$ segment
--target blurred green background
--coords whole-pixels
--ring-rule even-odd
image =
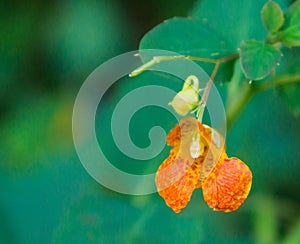
[[[73,103],[81,85],[89,74],[103,62],[119,54],[137,49],[141,37],[154,26],[173,16],[186,16],[195,1],[164,0],[154,0],[142,3],[136,0],[125,1],[117,0],[77,1],[39,1],[1,1],[0,6],[0,154],[0,243],[112,243],[116,242],[141,243],[283,243],[300,243],[300,120],[292,115],[281,100],[277,98],[275,89],[258,94],[250,102],[227,136],[228,155],[235,155],[247,163],[253,172],[253,187],[248,199],[238,211],[229,214],[214,212],[205,203],[199,190],[195,192],[189,205],[177,216],[157,194],[142,196],[131,196],[119,194],[106,189],[94,181],[85,170],[78,159],[73,145],[71,128]],[[147,84],[163,84],[179,91],[181,83],[173,82],[167,77],[147,73],[137,78],[118,83],[109,89],[99,110],[99,121],[96,126],[107,156],[119,167],[127,171],[153,172],[168,154],[168,147],[154,159],[140,164],[118,152],[107,129],[110,124],[110,116],[114,105],[129,90]],[[160,124],[167,132],[174,126],[175,120],[169,113],[155,107],[142,109],[132,118],[131,131],[133,140],[140,147],[147,147],[149,127]]]

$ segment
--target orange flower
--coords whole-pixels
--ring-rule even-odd
[[[159,166],[156,176],[156,184],[159,195],[163,197],[168,206],[178,213],[185,207],[190,200],[193,191],[197,188],[202,187],[204,199],[211,208],[218,211],[229,212],[236,210],[244,201],[249,193],[252,181],[252,174],[249,168],[240,160],[236,158],[228,158],[225,149],[225,143],[223,137],[215,130],[198,122],[193,118],[189,117],[180,121],[170,132],[167,138],[167,143],[174,148],[170,152],[169,157]]]

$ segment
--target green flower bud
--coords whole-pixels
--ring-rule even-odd
[[[184,90],[183,90],[179,92],[169,104],[170,105],[171,105],[178,114],[182,116],[186,115],[187,113],[197,106],[198,102],[198,93],[192,88]]]
[[[198,106],[199,100],[198,91],[199,93],[198,85],[198,81],[197,77],[193,76],[189,76],[186,80],[181,91],[180,91],[168,105],[172,106],[177,113],[182,116],[186,115],[189,111],[193,110],[194,108]],[[193,81],[193,85],[191,85],[191,81]]]

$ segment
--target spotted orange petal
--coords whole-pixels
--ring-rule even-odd
[[[225,140],[217,131],[207,126],[203,125],[193,118],[189,117],[180,121],[169,133],[167,139],[167,143],[173,147],[167,159],[159,167],[155,179],[158,192],[161,197],[163,197],[167,205],[178,214],[189,202],[193,191],[197,188],[203,187],[203,192],[204,198],[208,205],[216,210],[227,212],[236,210],[245,200],[250,190],[252,181],[252,175],[250,169],[240,160],[236,158],[228,159],[225,149]]]
[[[208,177],[208,176],[213,170],[217,164],[218,163],[228,157],[225,150],[225,141],[222,135],[214,129],[210,127],[199,123],[199,126],[203,126],[204,130],[201,135],[202,140],[204,140],[206,145],[208,146],[208,149],[203,162],[203,166],[200,172],[199,179],[199,181],[202,181]]]
[[[180,121],[170,132],[167,138],[168,144],[174,146],[168,157],[159,168],[156,175],[156,185],[159,193],[164,199],[167,205],[173,209],[177,213],[181,211],[181,209],[185,207],[190,200],[193,191],[197,188],[201,187],[201,179],[199,180],[200,175],[204,179],[210,173],[217,162],[216,162],[219,158],[215,157],[216,151],[221,149],[212,149],[211,128],[205,127],[193,118],[189,117]],[[198,132],[199,136],[199,147],[203,149],[197,158],[193,158],[191,152],[191,144],[194,137]],[[204,162],[204,167],[202,167]]]
[[[183,119],[177,124],[175,126],[169,133],[167,137],[167,141],[168,145],[176,147],[177,146],[179,146],[185,142],[186,142],[190,143],[194,134],[200,130],[204,131],[204,127],[203,126],[199,128],[199,124],[200,124],[197,120],[191,117],[187,117]]]
[[[245,201],[250,191],[252,182],[252,174],[250,170],[247,165],[237,158],[229,158],[219,162],[214,169],[210,175],[202,182],[202,186],[204,199],[209,206],[215,210],[225,212],[230,212],[235,210],[239,208],[241,204]]]
[[[196,159],[192,158],[189,150],[193,135],[197,133],[198,127],[194,120],[186,119],[188,120],[183,120],[172,129],[167,139],[168,144],[174,146],[166,160],[159,166],[156,176],[156,184],[159,195],[164,198],[167,205],[175,211],[173,212],[179,213],[187,204],[190,200],[193,191],[198,185],[198,179],[200,170],[202,164],[200,158]]]
[[[201,166],[200,160],[195,160],[188,155],[184,155],[184,153],[178,154],[177,150],[173,149],[168,157],[159,168],[156,177],[156,185],[160,196],[163,197],[167,205],[175,211],[173,212],[179,213],[181,209],[185,207],[190,200],[193,190],[198,187],[198,179]]]

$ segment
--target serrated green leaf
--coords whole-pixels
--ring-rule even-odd
[[[230,46],[226,40],[207,28],[203,27],[201,21],[196,20],[189,18],[174,18],[165,21],[152,29],[143,37],[140,43],[140,49],[159,49],[171,51],[178,53],[181,55],[197,56],[207,58],[214,58],[216,59],[235,52],[235,49]],[[229,62],[221,66],[221,70],[216,79],[224,81],[230,80],[232,73],[232,62]],[[209,75],[212,71],[215,64],[201,62],[200,65]]]
[[[279,50],[272,46],[263,42],[258,41],[254,40],[243,42],[240,48],[240,60],[242,69],[246,77],[251,80],[260,80],[267,76],[271,71],[273,69],[274,69],[280,58],[281,54]]]
[[[281,40],[284,44],[285,45],[289,47],[294,46],[300,46],[300,22],[299,25],[286,29],[285,31],[281,33]]]
[[[291,24],[295,24],[299,23],[300,19],[300,0],[297,0],[289,7],[286,13],[286,23],[288,27]]]
[[[285,18],[285,23],[283,29],[280,34],[281,41],[287,46],[299,46],[300,44],[300,0],[299,0],[295,2],[288,8]]]
[[[264,25],[269,32],[275,32],[279,30],[282,26],[284,23],[284,16],[283,12],[278,4],[272,1],[268,1],[264,6],[261,13],[262,20]]]

